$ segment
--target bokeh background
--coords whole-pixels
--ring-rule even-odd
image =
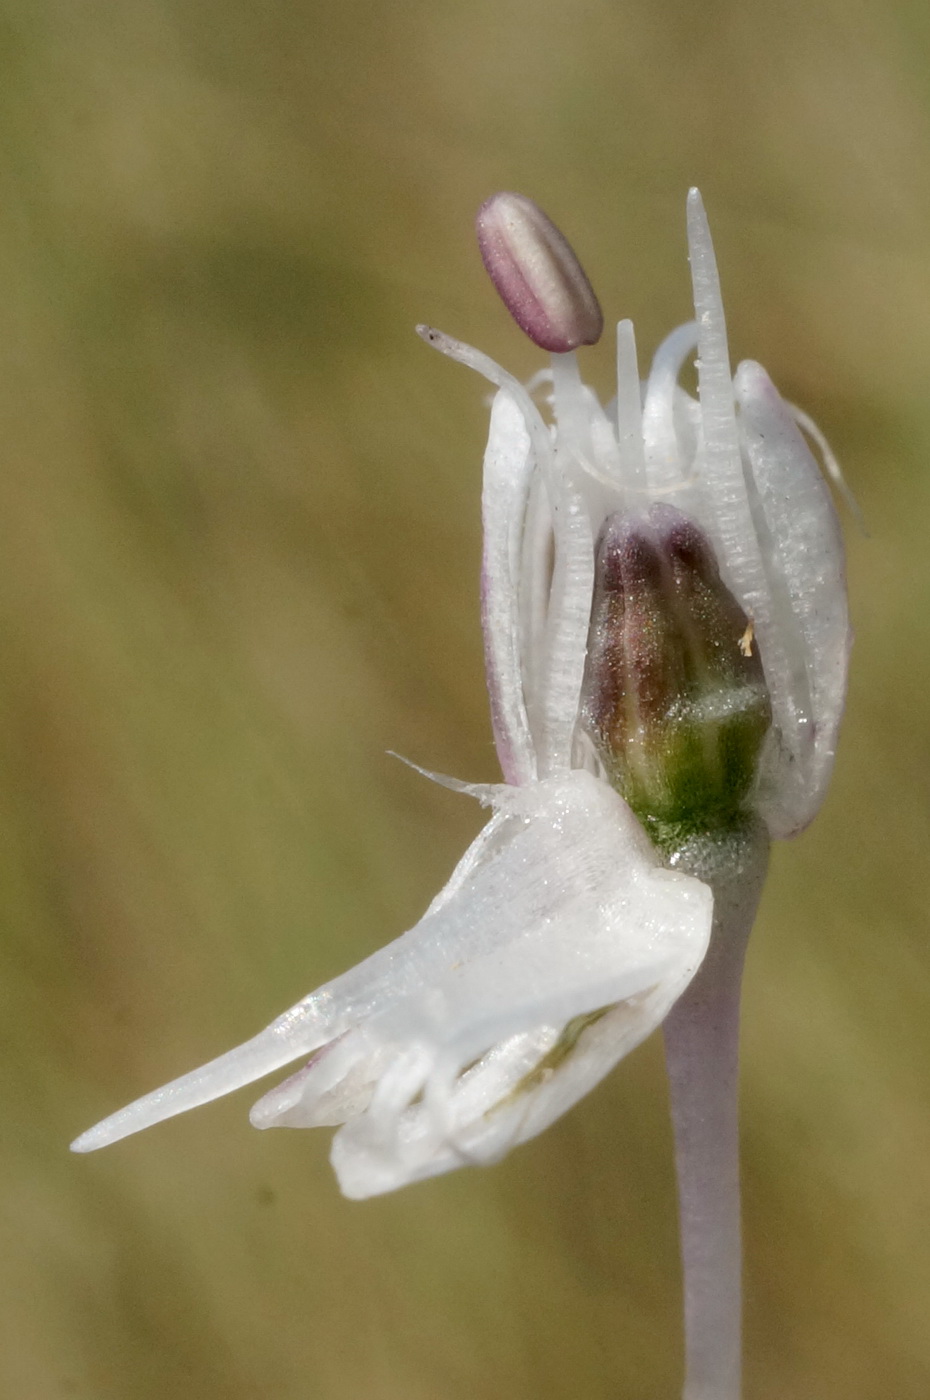
[[[369,1203],[343,1202],[327,1167],[328,1132],[255,1134],[245,1117],[251,1090],[86,1159],[68,1155],[69,1138],[115,1107],[251,1034],[286,1005],[414,922],[481,821],[478,811],[386,757],[389,747],[448,773],[494,778],[476,608],[479,473],[486,419],[481,383],[418,342],[412,324],[430,320],[527,374],[539,363],[485,285],[470,226],[476,206],[498,187],[532,193],[573,238],[611,316],[632,315],[645,353],[690,312],[683,225],[686,187],[701,184],[717,241],[735,357],[757,357],[829,433],[870,524],[871,539],[847,524],[857,642],[848,720],[832,793],[814,829],[778,852],[750,956],[745,1004],[744,1109],[748,1400],[923,1400],[930,1389],[930,950],[927,945],[928,609],[930,602],[930,13],[922,0],[707,0],[402,0],[0,0],[0,871],[0,1086],[0,1395],[11,1400],[498,1400],[665,1400],[679,1386],[680,1326],[673,1180],[660,1043],[650,1042],[556,1128],[491,1171],[466,1171]],[[609,345],[587,353],[586,373],[605,390],[612,370]]]

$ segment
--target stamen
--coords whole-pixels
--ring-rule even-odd
[[[634,492],[643,491],[646,485],[646,472],[643,437],[642,401],[633,321],[624,319],[617,325],[617,437],[620,453],[620,469],[624,485]]]
[[[678,494],[688,482],[687,464],[683,457],[676,427],[675,404],[679,391],[678,380],[683,366],[697,345],[697,326],[693,321],[674,330],[661,344],[655,354],[646,387],[642,417],[649,492],[652,497]]]
[[[553,398],[556,422],[558,426],[557,446],[563,470],[570,460],[577,466],[585,467],[591,462],[593,455],[589,422],[590,412],[581,377],[577,357],[573,352],[563,355],[554,355],[551,362],[553,381]]]
[[[585,503],[569,477],[560,470],[554,460],[551,441],[538,410],[523,385],[480,352],[428,326],[419,325],[416,332],[432,347],[473,369],[509,393],[521,409],[548,496],[554,537],[554,570],[550,589],[544,663],[539,685],[542,715],[542,736],[537,748],[539,778],[569,771],[586,651],[585,641],[593,584],[593,543]],[[528,708],[535,707],[531,695]]]
[[[529,197],[504,191],[491,197],[480,207],[476,223],[479,246],[484,264],[503,302],[524,333],[540,348],[562,354],[583,345],[596,343],[603,330],[603,317],[597,298],[571,246],[547,215]]]

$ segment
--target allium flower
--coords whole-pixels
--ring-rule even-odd
[[[255,1126],[343,1124],[333,1144],[333,1164],[346,1195],[366,1197],[465,1163],[491,1161],[554,1121],[664,1019],[694,977],[723,916],[754,905],[765,862],[766,834],[788,836],[811,820],[826,789],[843,701],[848,638],[841,544],[830,496],[797,422],[759,365],[746,362],[732,379],[713,251],[698,193],[692,192],[687,216],[696,319],[668,336],[641,387],[630,321],[618,327],[618,396],[604,408],[580,377],[574,347],[598,339],[601,310],[569,246],[536,206],[519,196],[497,195],[479,214],[479,237],[486,264],[505,302],[531,338],[555,352],[539,383],[551,383],[552,425],[547,425],[530,391],[482,354],[423,327],[424,338],[497,385],[484,464],[482,610],[492,720],[504,784],[477,786],[440,779],[492,808],[491,818],[418,925],[355,968],[296,1004],[254,1039],[120,1111],[76,1140],[84,1152],[231,1091],[302,1056],[310,1062],[255,1105]],[[700,401],[678,386],[679,373],[698,348]]]

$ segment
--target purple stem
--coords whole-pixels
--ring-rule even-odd
[[[756,827],[718,839],[703,837],[677,852],[669,863],[708,882],[715,893],[714,920],[709,951],[698,973],[665,1022],[664,1031],[675,1143],[684,1285],[685,1341],[685,1380],[683,1400],[739,1400],[741,1393],[741,1329],[742,1295],[738,1127],[738,1052],[740,984],[746,946],[758,904],[768,860],[768,838]]]

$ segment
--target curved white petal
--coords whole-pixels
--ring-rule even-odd
[[[570,770],[583,676],[593,585],[593,541],[591,523],[584,499],[576,483],[587,461],[594,459],[591,439],[592,401],[581,381],[574,353],[552,355],[554,403],[558,426],[554,456],[541,463],[553,533],[553,555],[539,696],[535,698],[542,730],[538,751],[538,766],[541,777],[561,776]]]
[[[89,1151],[236,1089],[309,1052],[329,1047],[255,1113],[260,1126],[283,1120],[300,1101],[306,1122],[344,1111],[346,1102],[360,1103],[377,1080],[372,1109],[399,1057],[414,1056],[398,1088],[403,1108],[438,1067],[454,1062],[460,1069],[500,1040],[635,996],[687,968],[693,973],[703,955],[710,925],[710,893],[700,882],[662,870],[647,837],[625,804],[608,786],[584,771],[522,787],[491,790],[497,811],[460,862],[448,884],[414,928],[342,976],[303,999],[254,1039],[123,1109],[76,1140],[75,1151]],[[310,1100],[326,1095],[332,1098],[318,1109]]]
[[[504,388],[495,396],[484,463],[482,502],[483,535],[482,614],[486,669],[495,742],[505,781],[518,786],[532,781],[536,775],[536,757],[530,733],[523,683],[519,589],[523,532],[535,459],[523,412]]]
[[[794,411],[785,404],[763,367],[753,362],[743,362],[734,378],[744,442],[763,511],[768,569],[777,576],[791,609],[791,624],[803,661],[811,702],[811,737],[798,753],[784,747],[774,758],[774,770],[762,793],[766,818],[774,837],[788,837],[808,824],[819,808],[829,780],[845,698],[847,669],[851,640],[845,582],[844,551],[840,527],[828,486],[796,423]],[[766,666],[767,677],[780,693],[791,685],[791,676],[770,676]]]
[[[497,844],[439,910],[393,946],[399,974],[402,957],[415,971],[398,997],[396,976],[385,1003],[337,1045],[255,1106],[253,1121],[259,1126],[301,1126],[349,1118],[334,1144],[333,1161],[347,1195],[368,1196],[473,1160],[491,1160],[536,1133],[566,1109],[658,1024],[699,966],[710,934],[711,891],[698,881],[662,868],[640,825],[612,789],[585,771],[575,773],[501,794],[503,827]],[[558,1047],[566,1024],[606,1009],[553,1068],[546,1067],[545,1055]],[[440,938],[447,953],[444,968],[430,955],[428,975],[421,961],[421,942]]]
[[[729,363],[724,314],[713,246],[699,193],[692,189],[688,201],[688,233],[698,331],[698,371],[703,444],[699,453],[699,505],[695,517],[714,544],[721,574],[753,624],[772,705],[774,739],[786,757],[783,772],[791,766],[806,773],[813,762],[814,720],[805,642],[769,532],[756,478],[744,463]]]

